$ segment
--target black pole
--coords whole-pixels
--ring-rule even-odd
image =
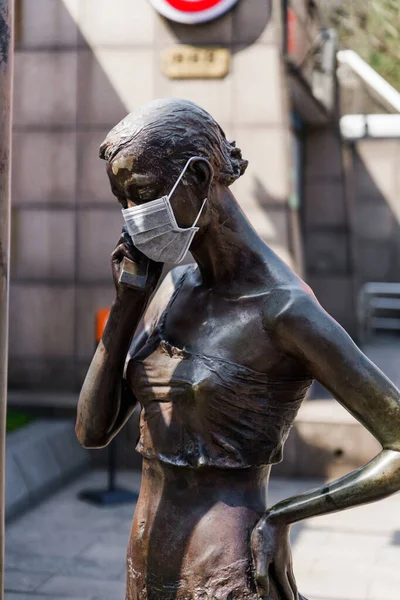
[[[13,0],[0,0],[0,110],[1,114],[0,129],[0,600],[4,600],[4,582],[5,504],[5,448],[6,426],[7,385],[8,351],[8,319],[9,285],[10,235],[10,190],[11,168],[11,134],[12,112],[12,82],[13,60]]]
[[[281,8],[282,12],[282,52],[284,57],[288,57],[288,18],[289,0],[282,0]]]

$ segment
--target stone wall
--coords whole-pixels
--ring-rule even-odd
[[[351,244],[348,200],[345,191],[345,178],[342,145],[338,130],[333,126],[308,130],[305,139],[304,183],[304,209],[302,214],[304,247],[306,268],[306,278],[324,308],[343,326],[354,336],[356,333],[356,325],[354,287],[354,268]]]
[[[37,389],[50,388],[79,389],[93,352],[94,311],[111,303],[114,296],[108,259],[121,229],[122,218],[114,198],[110,192],[103,164],[98,158],[98,147],[108,130],[130,111],[155,97],[181,96],[194,100],[210,111],[226,130],[227,135],[236,139],[250,165],[246,176],[236,184],[234,190],[249,218],[261,234],[288,262],[292,262],[292,221],[288,217],[287,199],[289,192],[289,114],[281,49],[281,17],[278,4],[263,0],[241,0],[229,14],[210,24],[193,27],[169,24],[158,15],[147,0],[20,0],[17,4],[17,43],[15,64],[14,138],[11,311],[10,336],[10,386]],[[160,72],[160,51],[175,43],[223,45],[232,51],[231,71],[224,80],[168,80]]]
[[[361,285],[369,281],[382,281],[387,282],[400,281],[400,179],[399,175],[400,153],[400,140],[381,140],[365,139],[346,149],[348,157],[348,182],[351,195],[351,227],[356,276],[356,292]]]

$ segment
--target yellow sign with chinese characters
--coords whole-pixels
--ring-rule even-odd
[[[206,48],[184,45],[177,45],[163,51],[161,57],[161,68],[164,75],[171,79],[222,79],[229,73],[231,54],[229,50],[225,48]]]

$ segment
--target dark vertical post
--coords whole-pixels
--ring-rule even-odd
[[[282,0],[281,11],[282,9],[282,52],[285,59],[288,55],[288,16],[289,0]]]
[[[4,600],[4,558],[5,482],[5,448],[6,426],[7,378],[8,348],[8,313],[9,279],[10,231],[10,185],[12,88],[13,44],[13,0],[0,0],[0,600]]]

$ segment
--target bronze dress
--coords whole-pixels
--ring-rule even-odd
[[[171,345],[164,337],[164,324],[167,313],[184,282],[186,270],[166,308],[144,344],[133,356],[129,364],[129,381],[135,395],[142,405],[140,424],[140,437],[137,447],[151,470],[152,461],[160,461],[168,470],[168,465],[196,471],[210,467],[244,472],[250,467],[261,467],[279,462],[282,458],[283,447],[302,401],[312,381],[310,377],[273,380],[265,374],[221,358],[195,354]],[[202,506],[201,514],[179,515],[174,526],[174,491],[167,492],[161,503],[163,514],[171,512],[169,530],[156,532],[167,519],[149,518],[139,500],[128,550],[128,579],[127,600],[257,600],[249,541],[252,528],[260,516],[248,506],[213,503],[210,489],[209,512]],[[174,547],[173,527],[180,527],[185,531],[186,525],[188,542],[184,549]],[[170,578],[165,574],[167,561],[174,562],[177,552],[179,556],[179,578],[175,571]],[[150,536],[155,536],[158,545],[152,551],[161,555],[150,565],[146,555],[151,545]],[[165,548],[160,549],[160,540],[165,540]],[[147,531],[143,523],[151,520]],[[226,522],[221,535],[221,521]],[[161,569],[157,573],[157,559]]]

